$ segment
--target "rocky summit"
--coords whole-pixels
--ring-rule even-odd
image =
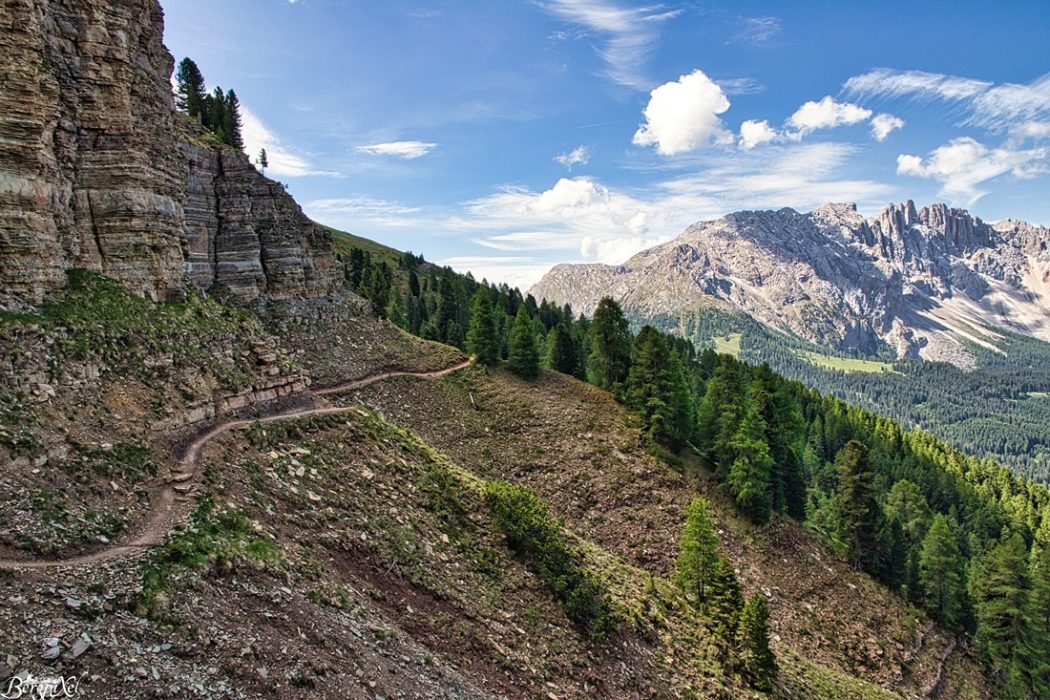
[[[1050,340],[1050,229],[1012,220],[989,224],[961,209],[936,204],[919,209],[909,201],[892,205],[868,220],[851,204],[826,204],[804,215],[788,208],[775,211],[744,211],[692,225],[672,241],[637,254],[622,265],[557,265],[531,291],[534,296],[591,313],[602,296],[613,295],[629,310],[645,316],[683,314],[712,299],[749,314],[768,326],[838,350],[872,354],[887,346],[900,358],[942,360],[968,367],[973,361],[963,341],[988,343],[988,326],[1006,328]]]
[[[84,0],[22,0],[5,4],[0,17],[0,265],[0,300],[10,306],[34,304],[65,282],[67,268],[86,268],[99,271],[152,300],[181,294],[186,281],[205,287],[221,282],[241,297],[320,297],[332,288],[335,264],[327,231],[311,223],[281,185],[258,174],[244,153],[199,139],[193,124],[175,112],[170,85],[173,60],[162,41],[164,15],[156,0],[129,0],[118,3]]]

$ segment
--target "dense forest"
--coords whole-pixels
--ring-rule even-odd
[[[636,335],[619,306],[611,299],[602,300],[591,319],[575,316],[571,308],[540,302],[505,285],[493,286],[430,264],[418,256],[351,247],[343,256],[348,284],[371,302],[375,311],[410,332],[462,348],[486,364],[503,364],[523,378],[534,378],[543,366],[603,386],[640,418],[648,445],[675,467],[683,451],[700,455],[742,512],[759,525],[777,517],[794,518],[835,547],[846,559],[974,642],[1003,698],[1050,697],[1050,516],[1050,499],[1044,487],[1020,480],[994,461],[967,456],[924,431],[903,429],[898,423],[774,373],[769,364],[751,365],[708,348],[697,353],[692,342],[646,325]],[[687,512],[676,580],[714,620],[721,619],[725,636],[757,687],[767,682],[775,661],[763,645],[765,612],[760,601],[745,601],[714,549],[702,501]]]
[[[887,356],[879,372],[877,362],[869,366],[877,371],[848,371],[812,361],[813,357],[830,357],[832,366],[837,358],[825,348],[768,329],[749,317],[708,307],[684,318],[666,317],[649,320],[656,327],[686,336],[699,348],[715,347],[716,339],[739,334],[739,358],[751,364],[767,363],[778,373],[912,427],[927,430],[968,454],[990,457],[1005,464],[1022,477],[1042,483],[1050,481],[1050,343],[998,329],[994,331],[999,352],[971,343],[967,348],[977,359],[977,369],[970,371],[942,362],[896,361]],[[633,327],[645,321],[631,318]],[[853,358],[841,357],[848,363]]]

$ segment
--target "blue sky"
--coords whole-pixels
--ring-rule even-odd
[[[250,154],[265,146],[271,163],[267,173],[287,186],[314,219],[497,281],[526,286],[557,262],[620,262],[645,247],[670,239],[691,223],[738,210],[792,207],[804,212],[826,201],[853,201],[869,216],[891,201],[950,202],[991,221],[1011,217],[1050,225],[1050,2],[890,2],[690,2],[636,3],[590,0],[381,2],[366,0],[164,0],[167,44],[176,58],[194,57],[209,84],[235,89],[245,109],[245,136]]]

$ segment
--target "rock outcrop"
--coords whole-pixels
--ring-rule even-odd
[[[80,267],[101,271],[139,294],[157,300],[182,293],[186,279],[204,286],[221,281],[243,298],[319,296],[333,289],[336,278],[329,236],[309,220],[282,187],[257,173],[244,155],[227,148],[182,144],[169,83],[174,61],[162,42],[163,14],[157,0],[10,0],[0,14],[0,256],[0,303],[12,306],[32,305],[65,282],[65,269]]]
[[[1050,230],[1014,220],[990,225],[964,211],[937,204],[919,209],[910,201],[890,206],[869,221],[851,204],[827,204],[805,215],[790,209],[733,213],[719,220],[696,223],[671,242],[642,252],[619,266],[593,265],[556,265],[531,291],[532,295],[590,313],[602,296],[611,295],[631,311],[647,316],[688,312],[712,298],[751,315],[767,325],[836,349],[872,353],[887,345],[900,357],[951,361],[964,366],[973,362],[961,339],[987,344],[995,337],[981,326],[1003,327],[1050,340]]]

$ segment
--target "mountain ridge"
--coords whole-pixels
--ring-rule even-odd
[[[920,209],[911,200],[889,206],[869,220],[852,204],[825,204],[804,215],[792,209],[734,212],[722,218],[695,223],[673,240],[636,254],[619,266],[596,264],[555,266],[530,291],[535,297],[589,312],[608,294],[642,315],[674,314],[695,309],[698,304],[712,300],[747,313],[771,327],[838,350],[872,355],[889,352],[901,359],[946,360],[965,367],[974,363],[963,341],[989,344],[981,325],[1001,326],[1050,341],[1050,229],[1013,219],[989,224],[963,210],[937,203]]]

